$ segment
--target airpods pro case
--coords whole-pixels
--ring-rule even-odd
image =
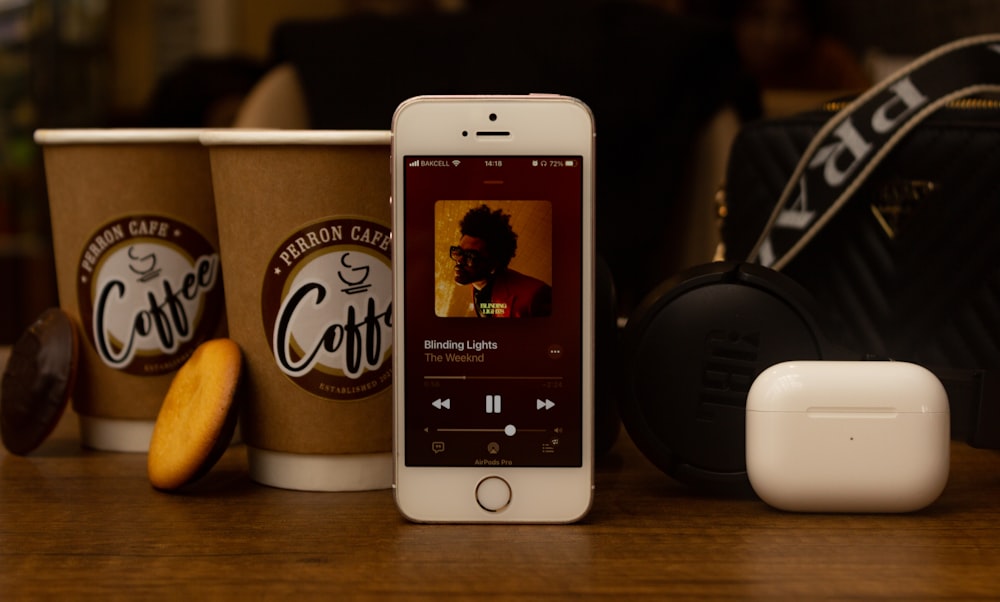
[[[748,394],[746,410],[746,456],[748,477],[755,492],[763,501],[780,510],[807,512],[911,512],[931,504],[943,490],[948,478],[950,455],[950,427],[948,398],[941,383],[930,371],[911,363],[884,361],[803,361],[781,363],[764,370],[754,381]]]

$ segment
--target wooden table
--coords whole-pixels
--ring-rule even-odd
[[[79,448],[76,417],[69,412],[52,437],[30,457],[17,457],[0,450],[0,596],[3,600],[108,598],[117,594],[128,599],[288,599],[298,597],[331,599],[331,594],[373,597],[438,599],[445,596],[538,599],[587,596],[681,598],[1000,598],[1000,453],[953,444],[952,474],[945,495],[927,510],[912,515],[798,515],[771,510],[760,501],[699,497],[653,468],[624,435],[597,468],[595,505],[585,522],[569,526],[415,525],[398,516],[389,490],[357,493],[307,493],[260,487],[248,478],[245,449],[236,444],[205,479],[182,494],[159,493],[148,485],[144,455],[104,453]]]

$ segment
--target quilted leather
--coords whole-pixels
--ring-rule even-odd
[[[895,148],[847,205],[784,271],[813,293],[839,329],[831,334],[853,350],[934,366],[961,368],[1000,368],[1000,111],[947,109],[929,118]],[[799,157],[829,114],[817,113],[781,120],[764,121],[746,126],[732,146],[726,188],[728,214],[723,231],[728,259],[745,259],[757,239]],[[894,227],[892,238],[877,215]],[[902,207],[897,224],[892,212]]]

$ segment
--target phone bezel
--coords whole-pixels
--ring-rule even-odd
[[[592,501],[593,480],[594,350],[594,120],[589,108],[577,99],[554,95],[529,95],[521,96],[422,96],[403,102],[394,114],[392,144],[393,250],[404,249],[404,158],[409,155],[485,156],[579,155],[584,165],[582,204],[582,290],[591,292],[582,296],[582,462],[580,467],[420,467],[405,465],[404,387],[394,386],[394,484],[396,504],[403,515],[416,522],[535,522],[564,523],[577,521],[587,513]],[[404,383],[405,363],[403,339],[405,335],[402,253],[393,252],[394,308],[393,382]],[[475,491],[480,481],[492,476],[502,477],[511,487],[511,502],[499,512],[486,511],[477,502]]]

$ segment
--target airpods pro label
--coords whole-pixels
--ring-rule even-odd
[[[157,375],[177,370],[198,344],[206,340],[217,325],[223,306],[223,295],[218,251],[199,233],[184,223],[159,215],[137,215],[118,219],[101,227],[88,238],[79,260],[77,272],[78,298],[83,329],[102,361],[110,367],[139,375]]]
[[[316,395],[333,400],[356,400],[369,397],[391,386],[392,302],[391,241],[390,228],[361,218],[335,218],[309,225],[288,237],[274,253],[264,277],[261,298],[263,321],[277,367],[302,388]]]

